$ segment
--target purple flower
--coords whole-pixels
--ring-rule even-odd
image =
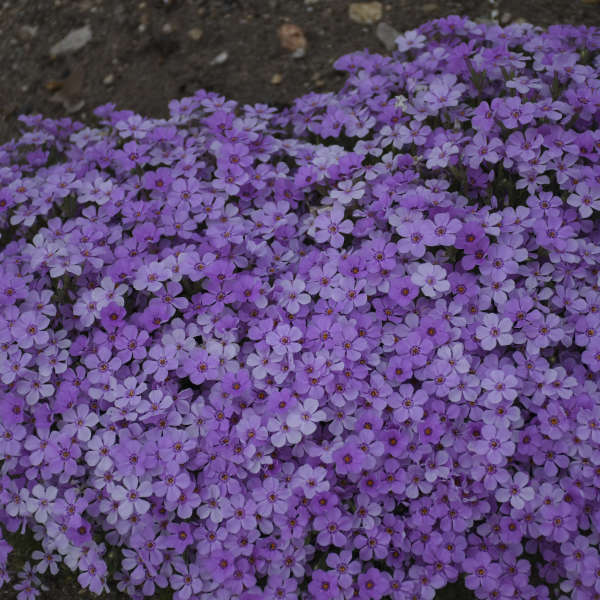
[[[314,570],[311,580],[308,586],[308,590],[314,600],[333,600],[340,597],[340,591],[335,573],[330,571]]]
[[[120,351],[117,356],[124,363],[130,361],[132,357],[136,359],[140,359],[145,357],[147,352],[145,344],[149,337],[148,331],[139,330],[135,325],[125,325],[118,335],[115,341],[115,348]]]
[[[27,510],[32,514],[37,522],[42,524],[46,523],[53,508],[54,501],[57,496],[58,490],[55,486],[51,486],[44,488],[41,484],[37,484],[32,487],[31,494],[26,500]]]
[[[337,188],[330,192],[330,196],[339,204],[346,205],[350,203],[354,200],[359,200],[365,195],[365,182],[360,181],[354,182],[351,180],[337,182]]]
[[[143,498],[149,497],[152,493],[152,484],[147,480],[141,481],[134,475],[123,477],[122,485],[116,485],[110,488],[110,494],[113,499],[119,503],[118,514],[123,519],[128,519],[134,511],[140,515],[146,513],[150,507],[150,503]]]
[[[91,428],[98,424],[99,420],[98,416],[94,413],[85,405],[80,405],[73,409],[68,409],[63,416],[65,425],[62,431],[70,435],[75,436],[79,441],[88,442],[91,437]]]
[[[364,458],[362,450],[354,443],[347,443],[335,451],[333,455],[337,472],[342,475],[351,473],[355,474],[360,472],[363,467]]]
[[[502,122],[504,126],[510,129],[516,128],[519,125],[529,124],[533,119],[536,109],[534,104],[529,102],[523,104],[519,96],[514,97],[508,97],[499,102],[497,108],[497,116]]]
[[[188,487],[190,483],[190,478],[188,472],[180,469],[179,465],[170,463],[164,470],[160,479],[154,483],[152,487],[155,494],[160,497],[165,497],[166,502],[174,503],[178,498],[182,491]]]
[[[460,153],[457,145],[450,142],[445,142],[440,146],[434,146],[426,155],[427,159],[426,164],[427,169],[442,168],[447,167],[453,155]]]
[[[396,228],[399,235],[403,238],[397,242],[397,251],[401,253],[410,253],[417,258],[422,258],[426,250],[426,245],[434,245],[434,226],[432,222],[428,220],[419,220],[415,222],[402,223]]]
[[[495,585],[500,577],[502,571],[500,564],[493,562],[491,557],[487,552],[479,551],[472,557],[466,558],[463,562],[463,567],[468,575],[465,579],[465,583],[469,589],[476,590],[481,588],[485,589],[489,589]]]
[[[284,307],[289,313],[294,314],[298,313],[301,305],[305,305],[311,301],[310,295],[304,292],[306,285],[302,279],[296,278],[292,279],[285,279],[280,282],[281,294],[280,305]]]
[[[319,532],[316,541],[320,546],[325,547],[332,545],[343,548],[347,541],[347,534],[350,530],[352,525],[352,519],[347,515],[343,515],[339,508],[335,507],[327,515],[318,515],[314,521],[314,528]]]
[[[371,600],[380,600],[387,594],[389,587],[388,574],[374,567],[370,567],[366,573],[358,574],[358,580],[360,597]]]
[[[123,439],[116,449],[113,456],[118,469],[124,476],[131,475],[135,475],[139,477],[143,476],[150,465],[150,458],[145,448],[139,441],[131,439]]]
[[[80,573],[77,579],[79,584],[84,588],[89,588],[94,594],[100,594],[108,590],[106,583],[107,565],[95,552],[89,552],[79,563]]]
[[[183,560],[177,560],[174,564],[177,572],[173,573],[169,579],[169,583],[176,592],[173,597],[177,600],[188,600],[194,594],[200,593],[204,588],[204,583],[200,576],[200,567],[194,563],[188,564],[184,563]],[[219,574],[224,570],[220,568],[214,572]]]
[[[46,343],[49,338],[49,333],[45,330],[48,326],[50,322],[48,318],[33,311],[26,311],[20,315],[12,330],[14,338],[17,342],[20,348],[24,349],[28,349],[35,345],[40,346]]]
[[[518,394],[516,388],[519,382],[517,378],[512,374],[508,374],[501,370],[496,369],[489,372],[487,377],[482,378],[481,385],[487,392],[486,399],[493,404],[497,404],[504,399],[512,401],[516,398]]]
[[[176,348],[173,344],[164,345],[155,345],[151,347],[148,353],[148,359],[143,362],[143,370],[145,374],[152,374],[155,381],[161,382],[167,378],[169,371],[175,370],[178,365],[178,361],[175,356]]]
[[[276,327],[274,331],[267,332],[266,341],[272,348],[275,353],[284,356],[296,353],[300,351],[302,346],[299,341],[302,337],[302,333],[299,328],[285,324],[281,324]]]
[[[344,242],[343,234],[351,233],[353,228],[353,223],[349,219],[344,220],[344,210],[340,205],[336,204],[330,210],[325,213],[321,214],[315,219],[314,224],[316,231],[314,235],[315,240],[320,243],[327,242],[334,248],[340,248]]]
[[[257,522],[256,515],[257,504],[251,499],[246,497],[242,494],[234,494],[230,499],[228,503],[223,506],[223,515],[227,521],[226,525],[228,530],[232,533],[237,533],[242,529],[248,531],[255,530]]]
[[[257,506],[257,512],[263,517],[269,517],[274,513],[283,514],[288,510],[288,500],[291,495],[290,489],[284,488],[275,478],[268,478],[263,482],[262,486],[255,488],[252,494]]]
[[[377,559],[383,560],[387,557],[389,550],[388,548],[391,536],[381,528],[375,527],[356,536],[354,540],[354,545],[359,551],[359,556],[363,561]]]
[[[509,318],[500,318],[497,314],[491,313],[485,313],[481,325],[477,327],[476,332],[477,337],[482,348],[487,351],[493,350],[497,345],[501,346],[505,346],[511,343],[513,338],[510,332],[513,326]]]
[[[495,493],[495,498],[500,502],[509,502],[513,508],[519,509],[523,508],[526,502],[532,500],[535,495],[533,487],[527,485],[530,476],[520,471],[513,476],[512,480],[502,484],[504,486],[497,489]]]
[[[577,521],[571,506],[563,501],[557,504],[548,506],[544,505],[539,509],[543,519],[539,526],[540,533],[558,543],[565,543],[577,530]]]
[[[579,182],[575,188],[575,192],[569,195],[567,199],[568,204],[578,209],[579,213],[582,218],[588,218],[596,211],[600,210],[600,195],[598,192],[598,185],[592,186],[586,182]]]
[[[479,455],[484,455],[489,462],[494,465],[502,465],[506,463],[506,458],[513,455],[515,449],[515,445],[511,438],[511,434],[509,430],[503,428],[499,429],[493,425],[485,424],[481,430],[481,439],[475,441],[470,443],[470,448]]]
[[[207,380],[215,380],[218,373],[218,358],[211,356],[205,349],[199,348],[195,348],[190,354],[188,358],[184,359],[183,364],[183,368],[186,374],[190,377],[190,381],[195,384],[200,384]]]
[[[307,398],[302,404],[297,406],[288,416],[286,420],[287,425],[291,428],[300,430],[303,436],[307,436],[313,434],[319,421],[325,420],[325,413],[319,409],[319,402],[313,398]]]
[[[422,293],[426,296],[431,297],[435,297],[444,292],[450,290],[450,285],[446,278],[446,271],[443,267],[429,263],[424,263],[419,265],[416,271],[411,276],[411,280],[413,284],[421,288]]]
[[[336,572],[338,586],[343,589],[347,589],[351,587],[353,582],[353,578],[360,573],[361,567],[360,562],[356,560],[352,560],[352,553],[348,550],[343,550],[339,553],[329,553],[326,560],[327,567],[328,566]]]
[[[470,167],[474,169],[478,168],[483,161],[494,164],[500,160],[500,156],[497,151],[503,145],[501,140],[498,137],[488,140],[484,133],[478,131],[473,138],[472,143],[466,146],[464,152]]]

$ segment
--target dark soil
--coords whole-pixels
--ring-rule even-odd
[[[113,101],[121,109],[128,108],[147,116],[166,116],[168,100],[192,94],[200,88],[216,91],[242,103],[288,104],[295,98],[310,91],[333,91],[340,87],[343,77],[332,69],[333,61],[343,54],[365,48],[383,53],[385,49],[375,35],[375,25],[361,25],[351,21],[348,14],[349,0],[0,0],[0,144],[19,134],[17,116],[22,113],[41,113],[49,117],[63,117],[83,102],[83,107],[69,115],[85,122],[96,106]],[[473,18],[489,18],[495,4],[503,23],[521,19],[544,26],[556,23],[600,25],[600,0],[383,0],[383,20],[401,32],[418,26],[428,20],[453,14],[467,15]],[[48,50],[70,31],[89,24],[93,39],[80,50],[70,55],[51,58]],[[295,59],[280,44],[276,30],[284,23],[293,23],[303,30],[308,43],[305,58]],[[222,51],[229,54],[223,64],[210,64]],[[200,40],[191,39],[189,31],[196,29],[203,31]],[[281,75],[281,84],[270,83],[275,74]]]
[[[375,25],[361,25],[351,21],[348,14],[349,0],[51,0],[0,0],[0,144],[20,134],[20,113],[40,113],[53,118],[69,116],[86,123],[95,107],[112,101],[119,109],[129,108],[145,116],[166,116],[169,100],[193,94],[199,88],[216,91],[243,104],[266,103],[282,107],[308,91],[334,91],[340,87],[344,78],[333,70],[332,63],[341,55],[365,48],[378,52],[386,52],[375,34]],[[544,27],[558,22],[600,27],[600,0],[389,0],[383,3],[383,21],[400,31],[413,29],[428,20],[454,14],[467,15],[473,19],[488,18],[495,7],[503,23],[524,20]],[[91,593],[79,590],[73,575],[45,578],[50,587],[39,599],[54,598],[64,600],[98,598]],[[93,38],[79,52],[51,59],[49,49],[72,30],[89,24]],[[300,26],[307,40],[306,56],[296,60],[280,44],[276,31],[284,22]],[[475,597],[457,583],[438,593],[437,598],[464,600]],[[0,600],[13,600],[17,595],[6,587],[0,591]],[[223,64],[210,64],[222,52],[229,53]],[[201,39],[191,39],[190,30],[201,30]],[[117,593],[103,596],[103,600],[121,598]],[[27,560],[21,548],[14,558]],[[271,83],[275,74],[282,76],[279,84]],[[13,560],[12,569],[22,567]]]

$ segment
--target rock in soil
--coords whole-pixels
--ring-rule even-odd
[[[360,2],[358,3],[351,3],[349,6],[349,18],[356,23],[369,25],[378,22],[382,17],[382,6],[381,2]]]
[[[396,47],[396,40],[400,34],[397,30],[388,24],[384,22],[380,22],[376,29],[376,36],[383,44],[388,51],[393,51]]]
[[[278,30],[278,35],[281,46],[285,49],[295,53],[300,50],[306,50],[307,42],[302,29],[296,25],[289,23],[287,23],[280,26]]]
[[[50,48],[50,54],[52,58],[60,55],[74,52],[84,47],[92,38],[92,31],[89,25],[70,31],[65,37]]]
[[[229,56],[227,51],[224,51],[220,53],[209,63],[214,66],[215,65],[220,65],[226,62]]]
[[[197,27],[190,29],[188,32],[188,37],[194,41],[199,41],[202,37],[203,33],[202,29],[201,29]]]

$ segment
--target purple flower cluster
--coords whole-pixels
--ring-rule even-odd
[[[38,597],[43,572],[56,573],[61,563],[77,572],[80,585],[100,593],[112,580],[133,599],[172,589],[174,600],[427,599],[458,577],[481,599],[600,598],[600,218],[600,32],[586,27],[481,26],[465,18],[447,17],[400,36],[393,57],[357,51],[336,61],[349,78],[340,93],[308,94],[281,112],[262,104],[241,106],[205,90],[170,104],[169,119],[150,119],[107,105],[96,110],[98,127],[23,115],[28,132],[0,148],[0,521],[7,532],[32,531],[40,546],[15,585],[21,600]],[[9,544],[0,535],[0,584],[8,581]]]

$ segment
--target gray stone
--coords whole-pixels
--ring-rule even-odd
[[[92,31],[89,25],[85,25],[85,26],[71,31],[65,37],[50,48],[50,55],[53,57],[74,52],[84,47],[92,38]]]
[[[388,24],[384,22],[380,22],[376,29],[376,36],[383,44],[388,51],[396,49],[396,40],[400,34],[397,30]]]

